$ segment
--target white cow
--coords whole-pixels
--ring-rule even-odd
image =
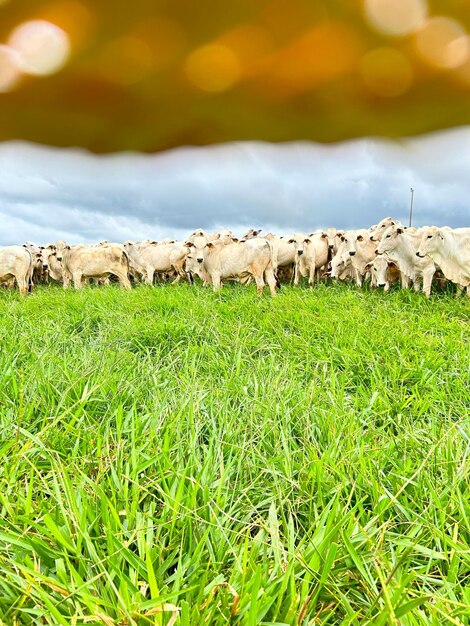
[[[0,247],[0,282],[4,282],[11,285],[13,278],[16,283],[21,295],[25,295],[32,284],[32,277],[36,255],[30,250],[24,246],[13,245],[13,246]]]
[[[264,239],[270,242],[273,253],[273,270],[276,276],[278,275],[281,270],[287,272],[289,275],[294,266],[296,251],[295,246],[289,238],[268,233],[264,237]]]
[[[150,243],[135,244],[132,242],[126,242],[125,247],[129,257],[131,272],[135,271],[141,275],[147,284],[153,284],[155,274],[160,273],[171,274],[176,273],[176,277],[172,283],[176,283],[186,276],[184,269],[184,265],[187,252],[186,246],[181,243],[162,244]]]
[[[56,242],[57,260],[62,263],[64,288],[67,289],[72,281],[75,288],[79,289],[83,287],[83,280],[88,278],[97,279],[106,279],[113,275],[117,277],[122,288],[131,289],[128,275],[129,269],[129,257],[122,245],[107,244],[102,246],[84,245],[71,246],[63,242]]]
[[[440,267],[445,277],[461,287],[467,289],[467,294],[470,298],[470,228],[465,228],[451,229],[446,227],[440,228],[434,226],[423,229],[417,253],[418,257],[423,259],[430,258]]]
[[[399,268],[401,275],[401,283],[403,288],[407,288],[411,280],[415,291],[419,291],[421,280],[423,293],[429,298],[431,290],[432,280],[437,268],[430,257],[422,258],[417,257],[417,252],[421,238],[420,232],[409,232],[404,230],[402,226],[392,225],[387,228],[384,232],[381,240],[377,248],[377,255],[385,254],[386,258],[394,262]]]
[[[370,271],[371,277],[371,286],[375,288],[378,287],[382,287],[385,292],[389,291],[390,285],[399,281],[401,276],[397,265],[388,259],[383,255],[379,255],[365,267]]]
[[[343,255],[346,249],[351,259],[351,264],[353,269],[353,273],[357,286],[361,287],[363,279],[368,272],[367,267],[368,263],[374,260],[376,254],[375,250],[376,244],[370,240],[369,234],[367,230],[362,229],[360,230],[350,230],[345,232],[342,239],[346,246],[342,251]]]
[[[258,293],[262,292],[266,281],[269,286],[272,296],[276,296],[276,279],[273,271],[271,243],[264,239],[255,238],[242,242],[233,242],[226,245],[217,245],[203,238],[198,238],[195,242],[187,241],[188,254],[187,262],[192,263],[197,262],[201,267],[201,272],[206,275],[213,286],[214,291],[220,290],[222,281],[230,279],[242,280],[249,276],[255,280]]]
[[[327,266],[329,258],[329,250],[327,234],[320,230],[309,234],[308,236],[304,238],[302,247],[301,248],[296,240],[297,250],[295,265],[295,271],[294,286],[298,285],[300,278],[308,275],[308,284],[312,287],[314,283],[315,275],[319,281],[321,268]]]

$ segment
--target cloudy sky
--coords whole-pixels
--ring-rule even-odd
[[[119,241],[171,236],[181,238],[196,228],[211,230],[226,226],[238,233],[251,226],[286,234],[330,226],[347,228],[366,227],[389,215],[408,223],[410,187],[415,188],[414,225],[445,224],[455,227],[470,225],[470,126],[396,143],[381,140],[365,139],[332,145],[305,143],[278,144],[240,143],[203,148],[184,148],[156,155],[125,153],[103,157],[72,149],[55,149],[15,142],[0,144],[0,246],[34,240],[37,244],[64,238],[71,243],[104,239]]]

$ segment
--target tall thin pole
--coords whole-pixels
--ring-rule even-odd
[[[410,188],[411,195],[410,202],[410,206],[409,223],[409,227],[411,227],[412,223],[413,202],[414,190],[413,188],[412,188]]]

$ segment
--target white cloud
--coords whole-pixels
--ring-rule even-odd
[[[140,239],[170,236],[183,237],[197,226],[212,230],[219,227],[228,227],[239,232],[250,226],[286,233],[329,226],[351,228],[371,225],[388,214],[407,222],[410,186],[415,189],[414,221],[415,225],[446,224],[456,227],[470,224],[470,126],[424,137],[396,142],[374,139],[365,139],[329,145],[307,143],[271,144],[248,142],[201,148],[183,148],[155,155],[128,153],[100,157],[75,149],[54,149],[18,142],[0,143],[0,245],[30,240],[41,242],[65,239],[73,243],[81,241]]]

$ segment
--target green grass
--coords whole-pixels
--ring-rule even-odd
[[[388,295],[340,285],[302,289],[283,288],[277,298],[257,297],[254,287],[225,286],[218,296],[208,289],[180,286],[139,287],[124,293],[114,286],[66,293],[59,287],[39,288],[26,300],[9,291],[0,293],[0,624],[209,625],[415,625],[470,624],[470,308],[468,300],[441,293],[426,301],[421,295],[397,290]]]

